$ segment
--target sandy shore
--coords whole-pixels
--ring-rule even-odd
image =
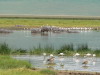
[[[22,14],[18,15],[14,14],[10,15],[12,14],[0,14],[0,18],[33,18],[37,19],[35,18],[40,19],[81,19],[94,20],[100,20],[100,16],[85,16],[71,15],[36,15]]]

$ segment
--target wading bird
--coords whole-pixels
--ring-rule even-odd
[[[86,59],[85,62],[84,60],[82,64],[84,64],[84,66],[87,66],[88,62]]]

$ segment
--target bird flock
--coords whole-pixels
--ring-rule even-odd
[[[73,61],[76,63],[81,63],[82,65],[82,67],[88,67],[88,63],[89,65],[91,61],[93,64],[94,65],[95,65],[96,59],[96,54],[92,54],[88,53],[84,55],[83,60],[79,60],[81,59],[81,57],[79,53],[75,53],[73,56]],[[47,54],[45,53],[43,53],[44,58],[43,61],[44,62],[45,60],[45,63],[51,65],[49,64],[53,65],[51,64],[56,64],[55,61],[56,58],[55,58],[53,54],[50,54],[48,59],[46,59]],[[65,60],[65,56],[64,58],[65,54],[64,53],[60,53],[59,56],[60,66],[62,66],[63,68],[64,64],[63,61]]]

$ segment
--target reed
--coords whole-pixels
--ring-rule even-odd
[[[93,53],[96,54],[99,58],[100,56],[100,49],[96,49],[98,50],[94,50]]]
[[[52,46],[46,45],[44,48],[43,52],[49,53],[50,54],[54,53],[55,55],[55,50],[53,46],[51,45]]]
[[[65,44],[61,46],[60,49],[56,50],[58,54],[63,52],[66,53],[66,51],[74,51],[73,44]]]
[[[78,45],[77,51],[86,51],[90,50],[87,44],[82,44]]]
[[[4,43],[2,44],[0,44],[0,54],[8,54],[8,56],[11,52],[11,48],[9,48],[8,44]]]
[[[45,45],[44,47],[40,44],[36,47],[31,48],[33,49],[26,49],[28,50],[23,49],[19,48],[21,49],[14,49],[14,51],[11,47],[10,49],[9,46],[5,43],[2,44],[0,44],[0,54],[3,55],[11,55],[9,54],[14,55],[14,54],[21,55],[29,54],[34,55],[42,55],[43,53],[47,53],[49,56],[49,54],[53,54],[58,55],[59,53],[63,53],[67,56],[71,56],[77,52],[81,54],[82,55],[87,54],[85,53],[97,54],[95,55],[100,56],[100,50],[99,49],[95,49],[93,50],[90,48],[89,48],[87,44],[81,44],[77,46],[77,47],[76,49],[72,43],[70,44],[66,44],[62,45],[59,49],[55,49],[54,46],[50,45]]]
[[[22,55],[23,54],[27,54],[29,52],[27,50],[23,49],[19,48],[21,49],[16,49],[11,51],[11,54],[17,54]]]
[[[32,54],[36,54],[41,55],[39,54],[43,53],[43,49],[40,44],[36,47],[33,47],[33,49],[31,49],[29,53]]]

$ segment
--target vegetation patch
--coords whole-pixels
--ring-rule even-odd
[[[38,71],[34,71],[30,69],[23,68],[19,68],[17,69],[6,69],[8,70],[1,69],[0,71],[0,75],[45,75],[43,74],[42,74]]]
[[[40,71],[42,73],[40,74],[51,75],[57,75],[57,73],[53,70],[48,69],[44,69]]]
[[[31,68],[31,64],[29,62],[20,60],[14,59],[9,56],[5,55],[0,55],[0,69],[9,69],[20,68],[24,68],[22,67],[27,68]]]

